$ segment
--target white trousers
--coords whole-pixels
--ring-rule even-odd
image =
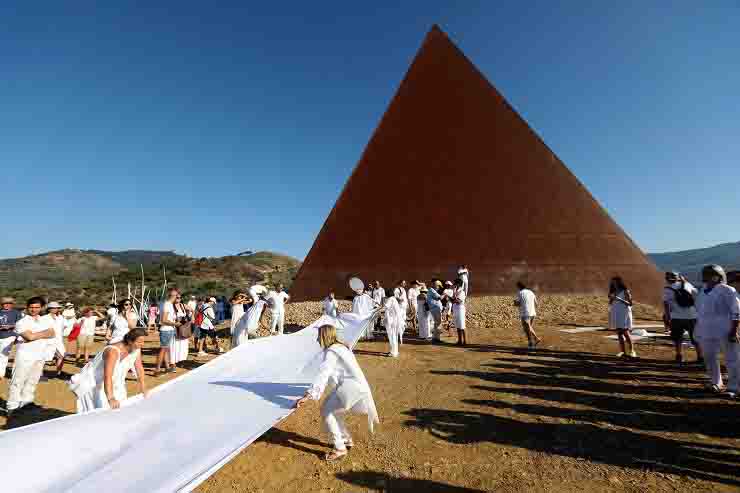
[[[351,438],[344,419],[344,411],[336,393],[333,393],[325,400],[321,408],[321,414],[325,429],[329,434],[336,450],[342,451],[346,450],[345,441],[350,440]]]
[[[17,409],[23,405],[34,401],[36,388],[42,374],[45,362],[43,360],[26,362],[16,360],[13,371],[13,375],[8,392],[7,409],[12,410]]]
[[[440,340],[441,336],[441,332],[442,314],[440,310],[432,309],[430,312],[432,316],[433,326],[431,331],[433,340]]]
[[[728,375],[727,390],[731,392],[736,392],[740,391],[739,379],[740,375],[740,344],[731,343],[725,338],[713,338],[709,339],[701,338],[699,342],[704,357],[707,370],[707,375],[710,380],[712,385],[722,386],[723,384],[721,373],[721,364],[719,359],[720,353],[724,353]]]
[[[0,381],[4,378],[6,373],[8,362],[12,349],[14,343],[16,338],[13,337],[0,338]]]
[[[272,334],[277,333],[281,335],[284,333],[284,327],[285,309],[277,311],[271,311],[271,324],[270,331]]]

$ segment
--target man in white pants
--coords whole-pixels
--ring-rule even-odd
[[[8,419],[23,406],[30,410],[34,410],[38,408],[34,403],[36,387],[43,372],[47,348],[49,344],[48,339],[55,338],[55,329],[46,325],[40,314],[44,301],[41,297],[33,297],[28,301],[26,309],[26,316],[17,323],[15,329],[16,333],[23,341],[16,349],[15,365],[13,371],[13,376],[8,390],[7,411]]]
[[[281,335],[284,333],[285,303],[287,303],[290,297],[284,290],[284,285],[278,285],[276,290],[271,290],[268,295],[268,300],[270,300],[271,312],[271,324],[270,331],[272,335],[277,334]]]
[[[16,323],[23,317],[21,313],[14,308],[15,304],[15,300],[11,297],[2,297],[2,309],[0,309],[0,381],[5,377],[7,367],[12,348],[17,338],[15,331]]]
[[[707,265],[702,270],[702,277],[704,284],[704,288],[700,290],[696,300],[697,316],[697,323],[695,331],[695,337],[701,346],[712,391],[718,393],[724,391],[719,359],[720,352],[724,353],[728,376],[727,393],[733,399],[740,390],[740,344],[738,344],[738,332],[740,321],[740,303],[735,289],[726,284],[727,279],[724,271],[720,265]]]

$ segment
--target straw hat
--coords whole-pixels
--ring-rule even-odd
[[[76,306],[73,303],[69,302],[65,304],[65,306],[66,308],[70,308]]]
[[[6,297],[2,297],[1,304],[15,304],[15,299],[11,297],[7,297],[6,295]]]
[[[52,302],[51,302],[47,305],[47,309],[57,308],[61,309],[62,307],[63,306],[59,303],[55,301]]]

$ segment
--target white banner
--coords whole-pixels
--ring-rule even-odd
[[[189,492],[260,436],[292,412],[294,402],[303,395],[317,373],[321,350],[316,340],[319,326],[327,322],[339,327],[341,340],[353,346],[374,317],[362,318],[350,313],[340,315],[340,320],[325,316],[297,333],[253,340],[180,377],[155,388],[147,400],[138,396],[128,400],[124,408],[63,417],[0,433],[0,463],[3,474],[1,490],[15,493],[34,492],[116,493],[145,492]]]

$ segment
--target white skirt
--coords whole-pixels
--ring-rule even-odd
[[[454,325],[457,330],[466,330],[466,309],[465,305],[458,304],[453,306],[453,321]]]
[[[173,337],[172,341],[169,346],[170,354],[170,363],[175,364],[187,360],[188,356],[189,346],[189,339],[178,339],[177,337]]]

